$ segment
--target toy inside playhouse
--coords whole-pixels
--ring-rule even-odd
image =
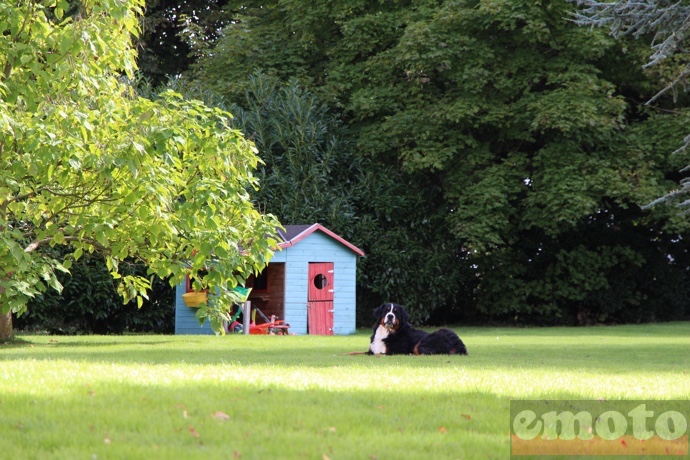
[[[284,288],[283,290],[285,263],[268,264],[264,271],[258,275],[253,275],[247,280],[246,287],[238,287],[234,289],[246,299],[242,304],[233,305],[230,319],[224,323],[226,333],[245,333],[252,334],[289,335],[289,326],[283,318],[284,306]],[[186,283],[186,293],[182,296],[189,305],[208,300],[208,294],[194,292],[191,281],[188,276]],[[246,310],[250,311],[248,324],[245,321],[244,315]]]

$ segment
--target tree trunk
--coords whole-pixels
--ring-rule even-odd
[[[7,314],[0,313],[0,341],[7,340],[13,337],[13,332],[12,313],[8,312]]]
[[[4,314],[0,312],[0,341],[8,340],[13,337],[13,332],[12,313],[10,312]],[[0,294],[4,292],[4,288],[0,286]]]

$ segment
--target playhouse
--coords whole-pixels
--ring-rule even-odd
[[[253,307],[258,309],[269,318],[274,316],[288,324],[290,333],[299,334],[337,335],[354,333],[356,325],[356,268],[357,258],[364,255],[363,251],[323,226],[317,223],[310,225],[289,225],[278,231],[280,251],[276,252],[272,260],[261,274],[248,280],[247,287],[251,289],[248,299]],[[214,334],[208,322],[200,326],[194,315],[196,310],[185,305],[182,295],[190,290],[188,282],[182,282],[176,288],[175,313],[175,334]]]

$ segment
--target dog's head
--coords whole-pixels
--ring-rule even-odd
[[[402,306],[392,303],[386,303],[378,307],[374,312],[377,319],[377,324],[382,326],[391,331],[396,331],[408,322],[408,315]]]

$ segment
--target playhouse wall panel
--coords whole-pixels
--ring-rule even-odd
[[[307,334],[307,301],[308,263],[300,258],[293,258],[291,252],[287,255],[286,262],[285,285],[285,320],[290,326],[290,332],[297,334]]]
[[[335,274],[336,278],[335,287],[334,312],[334,334],[340,335],[345,334],[351,334],[355,332],[356,324],[356,282],[355,278],[356,272],[356,254],[350,253],[345,255],[342,259],[335,262]]]
[[[200,326],[198,321],[195,317],[197,310],[194,308],[187,308],[182,298],[182,294],[185,293],[185,282],[181,282],[176,288],[175,311],[175,334],[179,335],[190,334],[214,334],[208,322],[207,322]]]
[[[331,238],[319,232],[314,232],[304,239],[297,245],[284,250],[286,257],[286,295],[285,314],[286,320],[291,326],[290,331],[299,334],[307,334],[307,303],[308,267],[310,262],[334,262],[334,334],[350,334],[355,332],[355,295],[356,255],[350,250]]]
[[[270,261],[270,263],[276,263],[274,262],[284,263],[286,260],[285,255],[286,257],[286,253],[285,250],[278,250],[280,251],[276,251]]]

